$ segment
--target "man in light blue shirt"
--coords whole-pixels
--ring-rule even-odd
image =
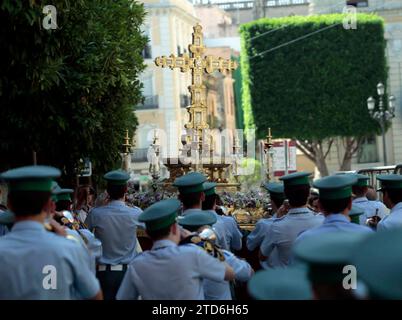
[[[125,195],[127,191],[127,183],[129,176],[126,172],[119,170],[107,172],[104,177],[107,182],[107,192],[111,201],[107,205],[95,208],[89,213],[85,222],[89,230],[94,232],[95,237],[101,241],[102,245],[102,256],[97,267],[97,276],[100,281],[106,300],[114,299],[128,265],[138,254],[136,250],[137,240],[136,234],[138,226],[143,226],[139,223],[138,218],[141,212],[139,208],[132,208],[127,206],[124,201]]]
[[[324,214],[325,218],[322,225],[312,229],[310,229],[300,234],[296,241],[299,242],[311,237],[315,237],[319,240],[321,235],[331,232],[343,232],[366,233],[373,232],[369,227],[353,223],[348,215],[352,207],[352,185],[356,184],[357,178],[355,175],[335,175],[319,179],[314,182],[314,187],[319,190],[319,200],[318,204],[321,212]]]
[[[9,192],[8,196],[9,206],[15,221],[11,231],[0,239],[0,299],[25,299],[30,300],[73,299],[79,297],[86,299],[102,299],[102,294],[99,283],[89,268],[84,250],[78,243],[46,230],[44,224],[47,217],[47,209],[50,205],[51,187],[52,179],[59,177],[61,173],[57,168],[43,166],[30,166],[10,170],[1,174],[0,179],[4,179],[9,185]]]
[[[310,194],[310,190],[309,179],[310,173],[300,172],[296,172],[279,178],[284,182],[284,192],[289,202],[290,208],[286,216],[279,220],[273,222],[269,230],[260,247],[262,261],[270,257],[276,248],[279,260],[272,267],[285,267],[291,263],[291,253],[294,242],[297,236],[304,231],[319,226],[322,222],[322,218],[315,215],[312,211],[307,208],[307,201]]]
[[[204,184],[206,180],[205,176],[198,172],[192,172],[177,178],[174,182],[174,186],[178,187],[179,195],[178,197],[183,205],[183,210],[182,215],[184,216],[189,214],[196,213],[202,210],[203,203],[206,199],[204,188]],[[216,230],[220,245],[229,250],[240,250],[242,246],[242,235],[239,229],[238,229],[236,221],[231,217],[222,216]],[[209,196],[208,205],[209,209],[213,204]],[[205,186],[210,189],[212,185],[206,184]]]
[[[383,200],[385,205],[391,210],[389,215],[383,218],[379,223],[376,230],[381,231],[388,230],[396,228],[402,228],[402,175],[394,174],[390,174],[388,175],[378,175],[376,180],[379,180],[381,184],[381,189],[379,190],[383,192]]]
[[[204,190],[205,198],[202,204],[202,209],[206,212],[211,212],[216,216],[217,220],[213,227],[215,229],[217,237],[218,238],[216,243],[223,249],[228,250],[240,250],[242,246],[242,235],[234,219],[230,217],[227,217],[219,215],[215,212],[216,206],[217,197],[216,190],[216,183],[210,182],[205,182],[203,186],[204,186]]]
[[[264,188],[269,192],[272,209],[274,213],[273,217],[266,219],[261,219],[256,223],[255,228],[247,237],[247,247],[249,251],[253,251],[258,248],[258,250],[265,237],[268,233],[273,222],[278,219],[282,218],[286,212],[280,212],[278,217],[278,211],[280,207],[282,210],[286,210],[282,206],[285,199],[284,189],[283,184],[279,183],[264,183]],[[279,263],[276,248],[273,253],[264,261],[260,261],[261,267],[267,269]]]
[[[182,215],[192,214],[190,213],[202,211],[202,203],[205,199],[204,186],[204,182],[206,182],[206,177],[202,174],[198,172],[191,172],[175,179],[173,186],[177,187],[179,193],[178,198],[182,203]]]
[[[361,174],[354,174],[357,179],[356,184],[352,186],[352,191],[355,196],[355,198],[352,203],[358,207],[364,208],[364,214],[360,216],[359,220],[361,225],[366,225],[366,220],[374,216],[378,216],[382,220],[385,216],[387,211],[385,205],[378,201],[369,201],[366,196],[368,191],[368,183],[369,177],[365,175]]]
[[[141,298],[145,300],[204,300],[203,280],[208,279],[218,281],[232,281],[235,275],[232,268],[208,254],[201,248],[193,244],[177,245],[180,241],[182,232],[176,221],[177,215],[180,208],[180,201],[173,199],[168,199],[156,203],[147,208],[140,216],[139,220],[145,223],[147,233],[154,242],[152,249],[142,253],[132,261],[119,289],[116,298],[120,300],[135,300]]]
[[[239,282],[246,282],[251,278],[253,271],[249,263],[244,260],[238,258],[229,251],[227,250],[217,248],[218,253],[211,249],[207,242],[211,242],[213,247],[214,240],[208,237],[212,226],[217,222],[217,218],[215,214],[211,212],[200,212],[178,218],[178,223],[185,229],[193,233],[193,237],[190,238],[190,242],[196,242],[202,248],[217,259],[222,259],[234,270],[235,276],[235,280]],[[205,300],[231,300],[232,298],[229,282],[225,281],[218,281],[211,279],[205,279],[204,284]]]

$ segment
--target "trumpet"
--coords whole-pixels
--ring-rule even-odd
[[[196,231],[180,241],[179,245],[191,243],[199,246],[203,249],[210,255],[216,258],[221,261],[224,261],[225,259],[223,252],[219,246],[215,244],[217,237],[215,232],[213,228],[209,226],[202,226]]]
[[[377,207],[375,215],[367,219],[366,220],[365,224],[376,231],[377,227],[378,223],[381,221],[381,217],[377,215],[379,210]]]

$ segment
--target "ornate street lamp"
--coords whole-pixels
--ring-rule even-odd
[[[387,165],[386,140],[385,134],[386,132],[385,128],[388,121],[395,117],[395,97],[391,95],[388,99],[388,106],[384,105],[384,100],[385,88],[383,84],[379,83],[377,86],[377,91],[379,98],[378,104],[378,108],[376,111],[376,101],[373,97],[369,97],[367,101],[367,106],[371,117],[379,122],[381,128],[383,143],[383,153],[384,165]]]

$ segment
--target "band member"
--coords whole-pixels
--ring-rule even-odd
[[[351,264],[356,267],[358,277],[366,285],[368,293],[366,299],[389,300],[402,300],[401,272],[402,268],[402,253],[401,249],[402,235],[400,228],[392,228],[386,232],[374,232],[357,246],[352,253]]]
[[[71,195],[74,191],[71,189],[65,189],[58,187],[53,191],[52,199],[55,203],[56,210],[54,213],[54,219],[67,228],[68,235],[79,240],[86,250],[88,250],[90,267],[93,272],[96,273],[96,264],[102,255],[102,246],[101,241],[96,238],[93,233],[88,230],[85,224],[80,221],[77,215],[76,215],[71,211],[72,207],[72,203]]]
[[[338,230],[335,232],[328,232],[320,234],[319,238],[313,237],[306,238],[302,241],[295,244],[293,252],[296,261],[307,264],[308,268],[307,275],[312,288],[315,300],[352,300],[360,298],[359,294],[364,291],[359,282],[355,283],[355,287],[351,291],[351,287],[345,286],[345,278],[348,274],[345,270],[345,266],[352,266],[352,259],[354,251],[359,249],[360,246],[372,232],[362,233]],[[355,225],[363,228],[364,226]]]
[[[312,211],[307,208],[307,201],[310,194],[310,188],[309,179],[310,173],[301,172],[291,173],[280,178],[284,184],[284,192],[289,203],[290,208],[288,212],[283,218],[273,222],[270,231],[264,239],[260,247],[262,260],[270,257],[276,248],[278,255],[278,263],[272,267],[280,267],[287,266],[291,261],[291,252],[294,241],[299,234],[304,231],[321,225],[323,220],[321,216],[316,216]]]
[[[247,237],[247,247],[249,251],[253,251],[259,248],[265,237],[270,231],[271,226],[274,221],[283,217],[289,209],[282,205],[285,199],[284,188],[282,183],[267,183],[263,185],[265,189],[269,192],[270,199],[273,215],[271,218],[265,219],[266,218],[261,219],[256,223],[255,228]],[[265,269],[273,266],[274,265],[278,264],[278,258],[276,248],[267,260],[260,261],[261,267]]]
[[[357,178],[353,175],[335,175],[325,177],[314,182],[314,187],[319,189],[319,203],[320,211],[324,214],[325,218],[321,226],[306,231],[300,234],[297,241],[303,241],[303,239],[310,237],[315,237],[317,240],[323,234],[333,231],[346,231],[358,233],[370,233],[372,230],[366,226],[359,225],[351,222],[349,217],[349,213],[352,208],[352,187],[356,182]]]
[[[140,215],[139,220],[145,223],[147,233],[154,242],[152,249],[144,252],[133,260],[128,269],[117,295],[117,299],[136,299],[141,298],[147,300],[204,300],[203,280],[208,279],[218,281],[230,281],[234,279],[233,269],[226,264],[211,256],[194,244],[178,245],[181,239],[181,229],[177,223],[176,218],[180,209],[180,201],[173,199],[160,201],[150,206]]]
[[[126,172],[119,170],[106,173],[103,178],[107,181],[107,192],[111,201],[107,205],[95,208],[89,213],[85,222],[89,230],[94,232],[96,238],[100,240],[102,244],[102,254],[97,267],[97,276],[101,284],[106,300],[114,299],[128,266],[138,253],[136,249],[137,241],[136,233],[139,226],[143,226],[137,221],[142,209],[135,207],[128,207],[125,203],[125,195],[127,191],[127,183],[130,177]]]
[[[217,218],[215,214],[211,212],[198,212],[178,218],[178,223],[185,229],[195,233],[188,238],[192,244],[194,243],[200,246],[210,254],[218,259],[226,262],[234,270],[235,276],[235,281],[246,282],[249,280],[253,273],[251,266],[244,260],[239,259],[228,250],[220,249],[215,247],[215,243],[216,238],[212,230],[212,226],[217,222]],[[228,281],[217,281],[205,279],[204,282],[204,291],[206,300],[232,300],[231,290]]]
[[[10,232],[1,238],[0,247],[0,299],[72,299],[78,296],[87,299],[101,299],[102,295],[98,281],[90,270],[86,262],[85,252],[82,247],[52,232],[47,232],[44,226],[50,201],[52,179],[59,177],[62,173],[56,168],[44,166],[30,166],[10,170],[1,174],[0,179],[4,179],[8,183],[9,189],[8,199],[9,207],[15,217],[15,222]],[[45,276],[49,277],[50,281],[46,282]],[[47,283],[48,287],[43,284]]]
[[[240,251],[242,248],[242,238],[243,236],[238,227],[237,223],[233,217],[224,215],[217,215],[218,222],[213,226],[217,233],[218,239],[218,243],[223,249],[231,251]],[[204,186],[205,199],[202,203],[202,209],[206,211],[210,211],[216,213],[217,202],[219,197],[216,191],[216,183],[210,182],[205,182],[203,186]]]
[[[402,227],[402,176],[397,174],[390,174],[388,175],[378,175],[376,180],[379,180],[381,184],[381,188],[380,190],[383,194],[383,201],[386,206],[391,210],[389,215],[383,218],[379,223],[377,227],[378,231],[389,230],[389,229]]]
[[[357,180],[356,184],[352,186],[352,191],[355,197],[353,200],[353,205],[360,207],[364,210],[364,214],[360,216],[359,220],[361,225],[367,225],[368,219],[375,220],[375,223],[372,223],[372,227],[375,229],[378,223],[386,214],[386,208],[382,202],[376,201],[369,201],[366,196],[368,192],[368,185],[369,177],[365,175],[361,174],[355,174]]]
[[[175,179],[173,185],[178,188],[179,193],[178,197],[181,202],[183,206],[183,210],[182,215],[190,214],[194,212],[198,212],[202,210],[202,203],[205,199],[204,187],[203,185],[206,180],[205,176],[198,172],[192,172]]]

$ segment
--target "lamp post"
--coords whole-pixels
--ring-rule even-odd
[[[385,86],[380,82],[377,86],[377,93],[379,97],[378,105],[378,109],[376,111],[376,101],[373,97],[369,97],[367,101],[367,106],[371,117],[379,122],[381,128],[383,144],[383,157],[384,165],[387,165],[386,140],[385,133],[386,123],[390,120],[395,117],[395,98],[393,95],[389,96],[388,101],[388,107],[384,103]]]

